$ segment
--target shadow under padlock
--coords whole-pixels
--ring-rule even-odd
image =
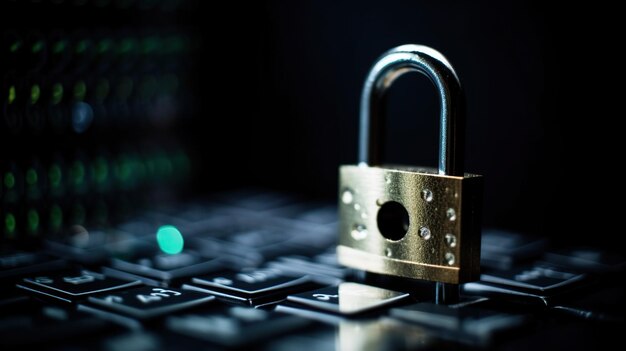
[[[350,267],[376,274],[436,282],[436,299],[440,304],[458,300],[458,284],[478,279],[480,272],[480,228],[483,176],[463,173],[463,141],[465,118],[464,99],[459,80],[452,67],[442,54],[426,46],[414,45],[403,45],[390,50],[381,56],[371,69],[366,79],[361,99],[358,165],[341,165],[339,195],[340,236],[337,252],[339,262]],[[438,93],[441,107],[438,169],[411,166],[381,165],[385,93],[395,79],[407,72],[418,72],[427,76],[434,84]]]

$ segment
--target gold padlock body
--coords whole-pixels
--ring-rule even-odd
[[[340,235],[337,251],[338,259],[341,264],[358,269],[376,273],[455,284],[477,280],[480,273],[480,228],[483,176],[467,174],[463,177],[442,175],[427,169],[398,166],[390,168],[348,165],[340,167],[339,210],[340,221],[339,225]],[[396,241],[385,238],[380,232],[377,220],[379,209],[389,201],[399,202],[407,211],[409,216],[409,225],[405,236]]]

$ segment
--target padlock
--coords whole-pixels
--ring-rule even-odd
[[[340,237],[337,252],[339,262],[347,266],[373,273],[439,282],[437,287],[477,280],[480,273],[480,244],[483,177],[463,172],[464,97],[457,75],[445,57],[434,49],[418,45],[403,45],[390,50],[381,56],[371,69],[366,79],[361,98],[358,165],[341,165],[339,192]],[[385,92],[398,76],[411,71],[424,74],[433,82],[439,94],[440,110],[440,139],[438,169],[406,166],[381,166],[381,161],[384,118],[383,107]]]

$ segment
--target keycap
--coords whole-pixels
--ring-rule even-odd
[[[111,268],[154,279],[170,284],[173,280],[201,274],[205,274],[223,269],[223,261],[216,257],[204,257],[198,254],[190,250],[176,254],[156,253],[152,255],[134,258],[132,260],[116,259],[111,259]]]
[[[462,287],[463,292],[474,295],[498,297],[507,299],[538,303],[542,305],[549,305],[554,302],[553,297],[557,294],[563,294],[581,285],[585,278],[584,274],[569,271],[563,268],[543,263],[524,266],[510,270],[504,271],[495,271],[481,275],[481,280],[477,282],[466,283]]]
[[[254,304],[262,300],[267,300],[272,299],[279,300],[291,292],[298,291],[308,286],[310,281],[307,276],[294,277],[282,274],[281,270],[270,268],[261,268],[259,269],[245,269],[239,272],[227,272],[222,274],[199,277],[192,279],[192,283],[196,284],[196,288],[206,291],[217,296],[249,303]]]
[[[362,284],[349,282],[345,282],[338,285],[314,290],[288,296],[286,302],[290,302],[312,308],[343,315],[352,315],[400,302],[400,301],[409,297],[409,294],[394,291]],[[277,311],[286,311],[291,310],[292,305],[281,305],[277,306]]]
[[[476,303],[452,305],[438,305],[426,302],[390,309],[390,315],[395,318],[414,323],[427,327],[430,332],[434,333],[439,337],[445,339],[477,346],[487,346],[496,334],[521,327],[529,321],[529,317],[525,315],[512,314],[490,309],[484,306],[488,303],[488,299],[481,299]]]
[[[309,326],[314,322],[304,318],[257,309],[236,306],[216,311],[168,317],[165,324],[169,330],[208,342],[228,347],[240,347],[249,345],[258,347],[259,343],[273,338],[278,335],[289,333]]]
[[[612,253],[608,253],[594,248],[572,248],[548,252],[545,256],[545,260],[577,271],[588,273],[601,273],[599,274],[622,272],[626,269],[626,260],[624,256]]]
[[[23,289],[41,297],[47,297],[56,299],[65,302],[75,302],[91,294],[127,288],[140,285],[140,281],[128,281],[110,277],[104,275],[99,273],[84,270],[82,271],[69,271],[62,273],[58,273],[33,276],[23,279],[16,287]]]
[[[139,319],[147,319],[152,318],[166,314],[178,312],[193,307],[207,303],[215,299],[215,297],[201,292],[170,288],[162,288],[142,286],[126,290],[90,296],[87,301],[92,305]]]
[[[61,269],[67,267],[67,262],[61,259],[42,253],[35,253],[19,251],[11,251],[8,250],[0,252],[0,283],[7,284],[18,277],[31,274],[35,272],[47,272]]]
[[[484,267],[498,269],[510,269],[515,265],[541,256],[547,244],[547,240],[545,239],[498,229],[485,229],[482,234],[481,245],[481,266]]]
[[[286,275],[290,275],[301,276],[303,273],[307,275],[317,282],[323,282],[329,285],[336,285],[349,276],[351,271],[347,268],[339,266],[331,265],[317,261],[308,259],[307,257],[297,256],[287,256],[283,257],[280,257],[276,260],[268,263],[267,266],[278,269]]]
[[[74,226],[71,230],[71,234],[60,238],[53,238],[44,242],[45,246],[48,251],[76,262],[88,265],[92,265],[104,263],[108,258],[111,252],[110,248],[124,242],[132,239],[132,235],[123,231],[111,230],[110,231],[88,230],[81,226]]]
[[[73,341],[74,347],[79,340],[86,338],[103,338],[120,329],[107,321],[86,314],[66,309],[56,306],[46,306],[32,301],[20,309],[4,310],[0,315],[0,349],[4,350],[22,348],[29,349],[52,349],[56,345],[62,345],[64,349],[69,349],[68,342]]]

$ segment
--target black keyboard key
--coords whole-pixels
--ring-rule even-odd
[[[65,268],[67,267],[67,263],[63,260],[52,256],[41,253],[36,253],[17,251],[5,251],[0,253],[0,283],[7,284],[18,277],[39,272],[48,272]]]
[[[214,295],[252,304],[255,304],[262,301],[266,302],[269,300],[280,300],[290,293],[297,291],[301,291],[303,288],[310,287],[310,279],[306,276],[295,277],[283,274],[280,270],[272,268],[262,268],[258,269],[245,269],[240,272],[232,272],[216,275],[193,278],[192,282],[200,286],[202,291],[206,291]]]
[[[214,296],[208,295],[200,292],[178,289],[142,286],[135,288],[122,291],[103,294],[89,297],[88,300],[91,304],[96,305],[102,308],[136,318],[141,319],[147,319],[181,311],[207,303],[215,299]],[[82,310],[90,310],[87,305],[82,305]]]
[[[574,286],[586,277],[582,274],[570,271],[553,265],[543,264],[536,264],[505,271],[497,271],[481,275],[481,281],[494,284],[507,286],[539,294],[545,293],[549,293]]]
[[[481,275],[481,281],[477,282],[466,283],[462,287],[463,292],[470,295],[475,295],[506,299],[519,302],[525,302],[548,306],[552,305],[557,297],[570,292],[581,286],[585,279],[585,275],[552,265],[544,264],[537,264],[506,271],[496,271]]]
[[[223,310],[202,313],[198,313],[168,317],[166,321],[166,326],[171,331],[212,343],[227,347],[237,348],[248,345],[257,346],[261,342],[271,339],[278,335],[292,332],[309,326],[314,322],[310,320],[295,316],[276,313],[260,309],[241,307],[231,307]]]
[[[621,255],[604,252],[600,250],[591,248],[578,248],[576,249],[568,249],[550,252],[546,253],[545,257],[546,261],[576,270],[581,272],[607,274],[612,273],[623,272],[626,268],[626,259]]]
[[[148,256],[135,258],[131,260],[117,259],[112,259],[111,264],[112,268],[126,272],[162,281],[170,284],[173,280],[192,276],[193,275],[205,274],[223,269],[223,261],[215,257],[204,257],[192,251],[186,251],[181,253],[170,255],[171,254],[158,253]]]
[[[21,283],[17,284],[18,288],[26,290],[39,296],[52,298],[66,302],[75,302],[84,298],[88,295],[102,292],[128,288],[134,286],[140,285],[140,281],[128,281],[109,277],[99,273],[84,270],[82,271],[71,271],[60,273],[41,275],[25,278]]]
[[[0,349],[15,349],[19,347],[27,349],[52,349],[55,345],[63,349],[71,349],[67,346],[68,341],[73,341],[73,347],[77,347],[77,340],[92,338],[103,338],[120,329],[106,321],[84,313],[63,309],[56,306],[43,306],[33,301],[19,309],[8,310],[4,309],[0,316]]]
[[[311,308],[343,315],[352,315],[397,303],[409,297],[409,294],[394,291],[357,283],[346,282],[338,285],[297,294],[289,295],[286,302],[290,302],[298,305],[302,305]],[[293,306],[289,304],[282,304],[277,307],[277,311],[283,311],[287,312],[292,311]]]
[[[47,250],[55,254],[83,264],[100,264],[105,262],[111,253],[109,248],[132,239],[132,235],[128,233],[120,231],[88,231],[84,228],[80,226],[76,226],[71,229],[71,234],[62,238],[47,240],[45,244]]]
[[[547,243],[547,239],[529,236],[502,230],[491,229],[487,229],[482,232],[481,247],[481,266],[484,267],[498,269],[511,269],[514,265],[540,257],[543,253]]]
[[[474,346],[487,346],[497,334],[517,329],[526,324],[529,320],[528,316],[515,314],[505,313],[487,308],[488,301],[483,299],[473,303],[444,306],[431,303],[420,303],[390,310],[390,316],[423,326],[441,338],[457,342],[470,344]]]
[[[344,267],[331,265],[317,261],[311,260],[305,257],[297,256],[288,256],[286,257],[281,257],[274,261],[268,263],[266,266],[278,269],[286,275],[291,275],[300,276],[304,274],[308,275],[312,280],[330,285],[334,285],[338,284],[350,275],[350,270]]]

